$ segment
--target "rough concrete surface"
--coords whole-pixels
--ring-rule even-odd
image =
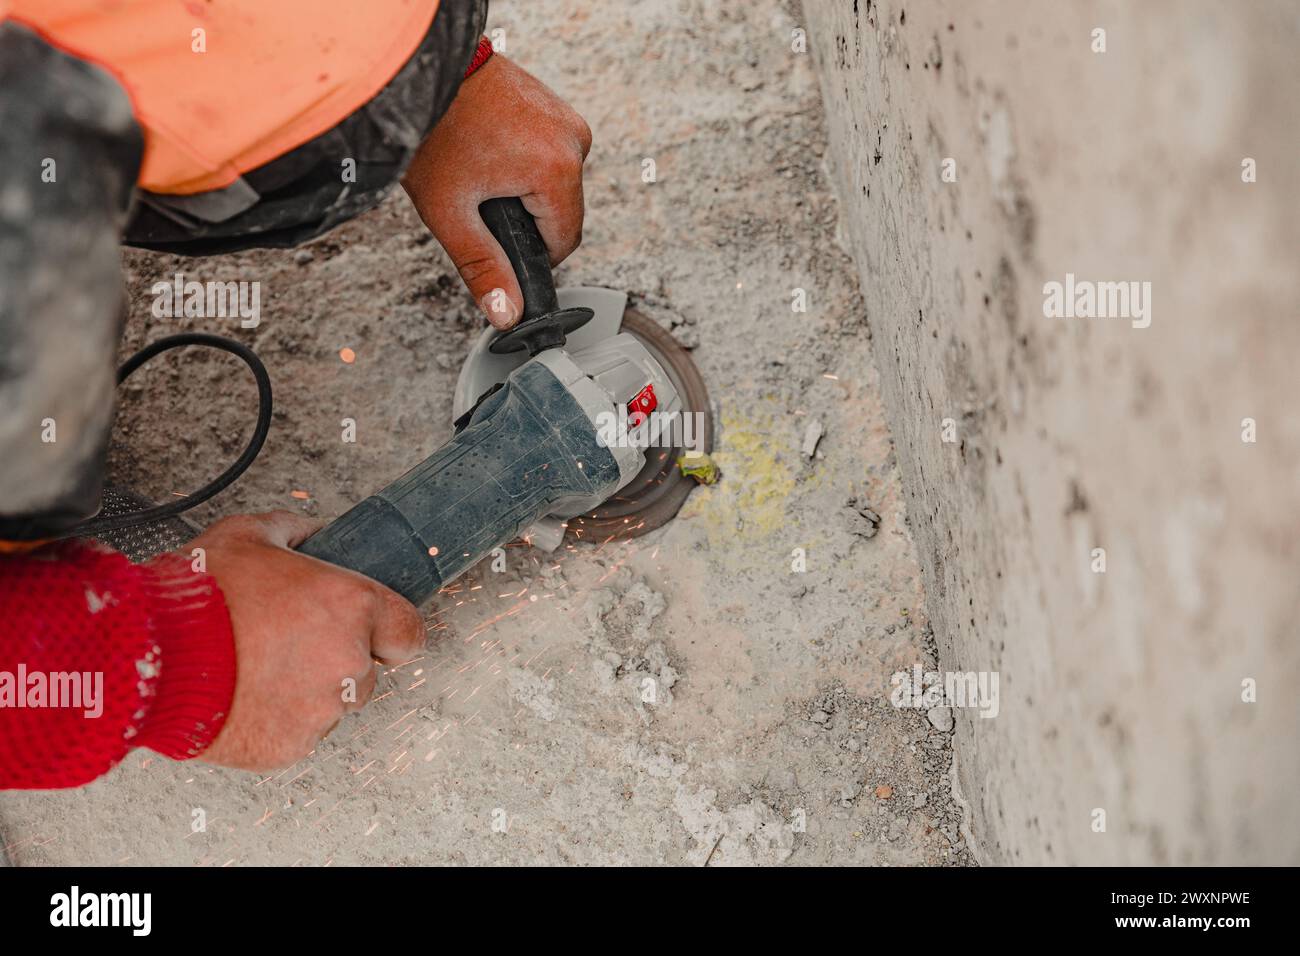
[[[810,0],[805,11],[825,98],[845,239],[856,258],[943,668],[1000,674],[1000,714],[989,720],[965,708],[955,714],[961,790],[972,798],[972,834],[992,863],[1300,863],[1300,697],[1300,641],[1300,418],[1296,417],[1300,233],[1299,12],[1293,2],[837,2]],[[1044,286],[1069,274],[1083,280],[1151,282],[1150,320],[1046,317]]]
[[[265,778],[133,753],[119,769],[83,791],[0,796],[0,820],[17,864],[402,864],[406,863],[971,864],[950,782],[951,740],[922,711],[889,704],[889,675],[917,664],[935,666],[923,594],[852,262],[835,242],[837,208],[824,173],[821,99],[810,54],[791,49],[799,8],[777,0],[743,3],[550,0],[494,4],[489,27],[504,29],[505,49],[573,102],[594,128],[585,243],[559,273],[560,283],[618,287],[694,348],[718,408],[721,484],[697,490],[676,522],[629,545],[582,546],[551,556],[514,546],[502,574],[483,564],[430,608],[431,641],[423,657],[383,677],[377,699],[298,766]],[[195,261],[135,253],[126,256],[132,310],[122,352],[180,328],[211,328],[211,321],[152,318],[149,286],[180,271],[195,278],[262,281],[264,318],[258,330],[216,329],[256,345],[276,383],[277,413],[265,451],[237,486],[197,512],[199,519],[280,506],[331,518],[426,455],[447,437],[455,371],[482,323],[446,259],[400,194],[306,249]],[[114,455],[117,474],[158,498],[197,486],[238,452],[251,424],[255,393],[235,363],[198,352],[158,360],[125,387]],[[803,450],[811,418],[822,427],[811,458]],[[357,420],[357,443],[340,441],[342,418]],[[641,181],[645,158],[655,159],[657,182]],[[794,312],[795,289],[807,291],[808,311]]]

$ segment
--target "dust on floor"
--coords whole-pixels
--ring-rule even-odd
[[[76,792],[0,796],[0,825],[17,864],[398,864],[409,863],[970,864],[950,784],[951,722],[890,704],[890,674],[933,662],[921,586],[852,265],[835,240],[837,213],[824,173],[821,104],[809,54],[791,49],[800,11],[790,2],[622,4],[606,0],[495,3],[489,24],[508,52],[571,100],[594,128],[584,247],[560,269],[559,283],[617,287],[694,349],[719,413],[720,485],[697,490],[676,522],[631,544],[569,548],[551,556],[512,546],[503,572],[482,564],[430,610],[431,641],[423,657],[386,675],[367,711],[347,719],[309,760],[267,778],[134,753],[109,777]],[[402,196],[301,250],[250,253],[202,261],[134,253],[125,257],[132,309],[122,352],[182,328],[205,328],[250,341],[269,366],[277,393],[274,426],[261,457],[238,485],[195,514],[201,522],[236,511],[288,508],[328,518],[412,465],[449,436],[450,399],[459,362],[482,325],[444,256]],[[198,486],[239,452],[255,411],[255,390],[234,362],[193,349],[142,370],[123,389],[114,471],[158,499]],[[263,318],[257,330],[151,317],[151,284],[179,273],[203,280],[260,280]],[[356,443],[341,442],[343,418],[356,420]]]

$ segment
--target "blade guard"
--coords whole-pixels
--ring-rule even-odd
[[[491,327],[484,329],[471,349],[461,369],[453,397],[452,421],[457,420],[466,412],[492,387],[504,381],[514,369],[524,364],[531,356],[525,351],[500,354],[490,351],[490,346],[498,333]],[[588,323],[568,334],[566,348],[570,352],[582,350],[620,333],[628,295],[619,291],[597,287],[568,287],[556,290],[560,309],[590,308],[595,315]]]

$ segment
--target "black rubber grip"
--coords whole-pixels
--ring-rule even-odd
[[[489,199],[478,206],[480,215],[494,237],[507,254],[523,294],[524,309],[521,321],[527,321],[555,312],[559,306],[547,250],[532,215],[526,209],[519,197]]]

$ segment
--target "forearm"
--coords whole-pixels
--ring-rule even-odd
[[[82,785],[110,770],[134,747],[143,746],[177,760],[199,755],[222,729],[234,692],[236,663],[229,616],[221,593],[209,575],[193,570],[187,557],[171,553],[142,565],[132,565],[121,555],[95,544],[70,542],[26,554],[0,557],[0,772],[0,788],[44,789]]]

